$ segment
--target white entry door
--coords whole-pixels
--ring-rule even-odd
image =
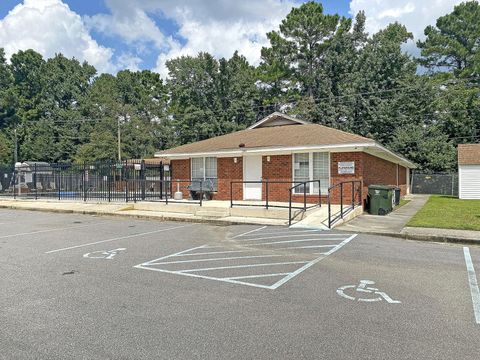
[[[262,181],[262,156],[244,156],[244,181]],[[244,200],[262,200],[262,183],[248,183],[244,185]]]

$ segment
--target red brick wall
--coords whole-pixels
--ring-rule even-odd
[[[399,181],[398,185],[401,189],[401,195],[404,196],[407,194],[407,186],[408,188],[407,179],[407,169],[404,167],[399,165],[398,167],[399,169]]]
[[[398,165],[398,184],[397,181],[397,164],[385,160],[363,152],[364,164],[364,184],[365,188],[372,184],[383,185],[388,185],[399,186],[401,189],[401,194],[403,197],[406,193],[407,184],[406,183],[406,168],[402,166]]]
[[[234,158],[217,158],[217,165],[218,190],[214,197],[215,200],[230,200],[230,191],[231,181],[243,181],[243,157],[237,157],[237,163],[235,163]],[[233,196],[234,200],[243,200],[243,184],[236,183],[238,184],[232,184],[233,192]]]
[[[288,201],[289,195],[289,188],[293,185],[291,184],[292,178],[292,155],[271,155],[269,162],[267,156],[262,156],[262,176],[263,180],[268,180],[273,183],[269,183],[268,189],[269,201]],[[266,185],[263,185],[262,193],[262,197],[265,201],[266,195]],[[284,181],[289,183],[281,183],[275,184],[274,181]]]
[[[189,195],[189,191],[187,190],[188,182],[177,182],[177,180],[190,180],[191,176],[190,159],[184,159],[182,160],[172,160],[170,164],[172,173],[171,178],[172,182],[171,187],[172,185],[172,194],[177,191],[177,184],[179,184],[181,193],[182,192],[185,199],[188,199]]]
[[[330,154],[330,186],[343,181],[363,180],[362,198],[366,199],[368,192],[368,185],[372,184],[391,185],[397,185],[397,165],[369,154],[361,152],[342,152]],[[271,155],[269,162],[266,155],[262,157],[262,174],[263,180],[278,181],[284,181],[289,182],[282,184],[269,183],[269,201],[288,201],[289,195],[289,189],[292,185],[292,155]],[[214,195],[214,199],[221,200],[230,200],[230,181],[243,181],[243,157],[237,157],[237,163],[234,162],[234,158],[217,158],[218,191]],[[184,160],[171,160],[172,174],[172,180],[179,179],[191,179],[190,159]],[[355,161],[355,174],[338,174],[338,162],[348,162]],[[398,165],[398,183],[403,197],[406,193],[406,168]],[[243,184],[234,184],[233,188],[234,200],[243,200]],[[344,204],[352,202],[352,188],[347,183],[344,187]],[[332,203],[340,203],[340,191],[337,189],[332,192]],[[318,195],[307,195],[307,203],[318,203]],[[293,202],[303,202],[303,194],[297,194],[292,197]],[[188,197],[187,183],[182,183],[181,187],[184,197]],[[266,188],[263,184],[262,196],[265,201]],[[326,194],[322,194],[322,203],[326,203]],[[173,191],[176,191],[176,183],[173,181]]]
[[[363,180],[364,172],[364,160],[362,152],[341,152],[337,153],[331,153],[330,162],[330,174],[331,178],[330,182],[330,186],[346,181]],[[359,191],[352,191],[352,184],[343,184],[343,200],[344,204],[348,204],[352,202],[352,193],[355,194],[355,202],[360,202],[360,196]],[[355,174],[338,174],[338,162],[351,162],[355,163]],[[340,187],[336,187],[331,191],[332,203],[336,204],[340,203],[340,196],[341,192]],[[353,184],[358,189],[362,184]],[[363,193],[361,197],[365,198],[365,193]]]

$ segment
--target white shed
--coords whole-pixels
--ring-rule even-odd
[[[458,157],[459,179],[459,199],[480,199],[480,144],[460,144],[458,147]]]

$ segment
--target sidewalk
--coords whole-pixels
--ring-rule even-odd
[[[40,200],[24,199],[0,198],[0,208],[7,208],[27,210],[85,214],[94,215],[126,216],[147,219],[170,221],[204,222],[227,225],[240,224],[270,225],[277,226],[288,226],[290,216],[292,216],[294,225],[299,228],[303,228],[323,230],[328,230],[328,210],[326,206],[310,208],[305,213],[302,209],[303,204],[294,203],[291,212],[288,207],[288,203],[270,202],[270,208],[266,209],[259,204],[245,203],[251,206],[241,206],[242,202],[238,201],[236,207],[231,207],[230,201],[209,200],[203,202],[203,206],[189,202],[158,202],[146,201],[125,203],[121,202],[111,203],[92,201],[61,200],[45,199]],[[344,220],[347,221],[363,212],[359,206],[347,215]],[[332,205],[331,209],[334,214],[340,210],[340,205]]]
[[[410,202],[397,210],[385,216],[376,216],[365,213],[347,223],[342,225],[337,228],[339,230],[360,233],[364,233],[376,235],[385,235],[413,240],[460,243],[480,244],[480,231],[457,230],[449,229],[409,227],[406,226],[410,219],[424,206],[430,195],[423,195],[415,194],[407,197]]]
[[[264,217],[261,210],[246,208],[236,208],[232,215],[229,210],[228,213],[216,214],[219,208],[213,208],[209,206],[200,207],[196,205],[180,204],[172,204],[167,206],[163,203],[148,202],[130,203],[113,203],[83,202],[64,200],[60,201],[52,200],[37,200],[15,199],[0,198],[0,208],[9,209],[63,213],[72,213],[92,215],[122,216],[163,221],[179,221],[209,223],[227,225],[246,224],[271,225],[284,226],[289,223],[287,219],[279,218],[283,214],[278,214],[278,211],[273,210],[267,213],[273,217]],[[249,212],[249,216],[243,216],[243,212]]]
[[[209,214],[208,207],[198,209],[193,213],[175,211],[175,207],[171,205],[166,208],[158,209],[158,203],[115,203],[77,202],[64,200],[60,202],[51,200],[36,201],[4,199],[0,198],[0,208],[4,208],[65,213],[74,213],[94,215],[125,216],[146,219],[168,221],[207,222],[217,224],[252,224],[286,226],[289,221],[278,218],[267,218],[261,211],[249,216],[245,212],[255,210],[246,208],[236,208],[235,212],[216,217],[211,216],[217,214]],[[459,243],[480,244],[480,231],[474,231],[411,227],[405,227],[410,219],[421,209],[428,199],[429,195],[409,195],[410,202],[397,210],[385,216],[376,216],[365,213],[335,228],[336,230],[377,235],[383,235],[414,240]],[[321,224],[314,214],[310,214],[311,219],[306,218],[308,225],[312,227],[311,221]],[[301,222],[296,227],[301,227],[305,224]],[[320,228],[317,223],[316,228]]]

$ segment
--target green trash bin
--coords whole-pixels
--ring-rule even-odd
[[[370,214],[375,215],[385,215],[392,211],[392,204],[393,194],[394,188],[390,186],[380,185],[370,185],[368,188],[369,206],[369,210]]]

